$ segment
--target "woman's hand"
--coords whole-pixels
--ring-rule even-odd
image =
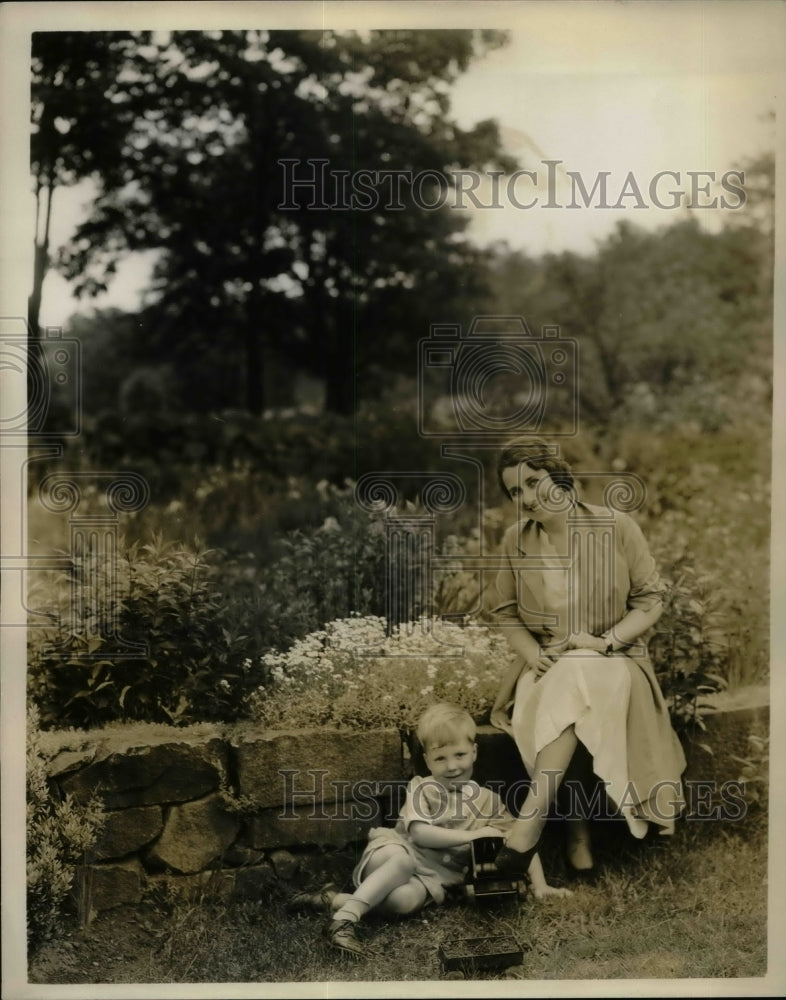
[[[558,657],[552,658],[546,655],[541,651],[538,658],[528,663],[528,669],[533,672],[535,676],[535,680],[539,679],[551,668]]]
[[[600,652],[605,653],[607,645],[607,641],[600,637],[591,634],[587,632],[578,632],[569,636],[567,640],[567,649],[588,649]]]
[[[504,707],[492,707],[490,715],[490,724],[500,730],[512,735],[512,729],[507,709],[508,708]]]

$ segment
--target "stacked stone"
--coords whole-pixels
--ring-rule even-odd
[[[117,905],[138,903],[147,884],[158,881],[194,893],[210,889],[234,898],[259,898],[278,879],[292,879],[307,848],[343,847],[366,838],[369,827],[382,825],[395,815],[408,777],[400,734],[395,729],[353,733],[328,730],[205,735],[203,726],[198,736],[174,729],[164,736],[134,738],[134,727],[114,733],[84,734],[90,744],[79,750],[62,750],[50,763],[50,774],[61,790],[82,804],[96,796],[103,804],[106,819],[79,883],[86,898],[77,901],[87,915]]]

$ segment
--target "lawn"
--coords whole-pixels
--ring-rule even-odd
[[[287,892],[306,881],[303,875],[270,898],[227,905],[210,898],[189,905],[161,894],[149,896],[137,910],[108,910],[86,929],[71,928],[69,935],[41,948],[30,964],[30,981],[42,983],[251,983],[433,981],[446,978],[437,953],[442,940],[490,935],[513,935],[524,948],[524,964],[505,971],[467,971],[467,978],[489,980],[514,977],[529,980],[588,979],[651,979],[761,977],[767,969],[767,876],[765,823],[760,815],[734,825],[685,820],[673,837],[634,842],[618,822],[607,823],[596,855],[602,874],[595,885],[577,885],[571,898],[503,904],[493,908],[460,900],[395,923],[371,918],[362,929],[369,952],[359,960],[346,959],[330,949],[322,936],[322,915],[290,915],[285,908]],[[322,854],[310,877],[313,884],[331,876],[345,879],[355,856],[352,850]],[[563,871],[555,835],[543,853],[544,866],[554,882],[562,882]]]

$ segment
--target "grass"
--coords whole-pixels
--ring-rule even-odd
[[[109,939],[113,911],[104,914],[80,936],[95,949],[79,961],[80,941],[70,944],[69,971],[61,966],[63,978],[36,978],[52,967],[52,956],[32,965],[31,979],[40,982],[95,982],[99,966],[101,982],[236,982],[423,981],[445,979],[436,950],[444,939],[512,934],[525,948],[523,965],[507,971],[474,972],[470,978],[490,980],[512,977],[530,980],[755,977],[766,974],[767,952],[766,830],[762,815],[739,825],[685,821],[673,837],[634,842],[620,824],[610,823],[597,857],[603,872],[596,886],[579,885],[570,899],[518,903],[486,908],[459,900],[398,922],[369,918],[362,931],[370,953],[355,962],[331,951],[322,935],[325,918],[318,915],[291,915],[286,912],[284,887],[272,899],[230,904],[207,898],[198,905],[161,899],[133,922],[144,924],[146,936],[130,956],[127,933],[123,931],[125,959],[106,960],[115,953]],[[351,852],[323,856],[326,870],[314,873],[314,884],[339,868],[346,876],[352,864]],[[561,862],[552,836],[542,858],[553,881],[559,881]]]

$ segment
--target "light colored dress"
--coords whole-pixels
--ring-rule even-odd
[[[354,886],[359,886],[364,877],[368,860],[379,848],[392,844],[402,847],[415,862],[415,877],[421,881],[435,903],[444,902],[446,887],[462,884],[470,861],[470,843],[440,849],[421,847],[414,843],[409,834],[410,825],[416,821],[425,822],[444,828],[464,830],[472,830],[491,825],[503,834],[509,830],[514,821],[497,794],[473,781],[466,782],[459,791],[449,791],[433,778],[416,776],[410,780],[405,801],[394,828],[378,827],[370,830],[368,843],[353,873]]]
[[[685,758],[642,638],[625,651],[608,656],[592,650],[567,650],[538,681],[530,670],[521,675],[516,685],[511,721],[515,740],[527,770],[532,774],[536,754],[570,725],[593,758],[593,770],[605,785],[607,794],[636,837],[644,837],[649,823],[657,824],[661,833],[673,833],[674,823],[684,805],[681,780]],[[632,609],[652,610],[665,591],[640,528],[628,514],[577,502],[568,517],[570,558],[559,558],[541,525],[529,519],[510,526],[502,541],[508,564],[498,573],[495,618],[502,627],[525,624],[548,654],[550,647],[558,651],[566,636],[583,630],[597,636],[607,632]]]

